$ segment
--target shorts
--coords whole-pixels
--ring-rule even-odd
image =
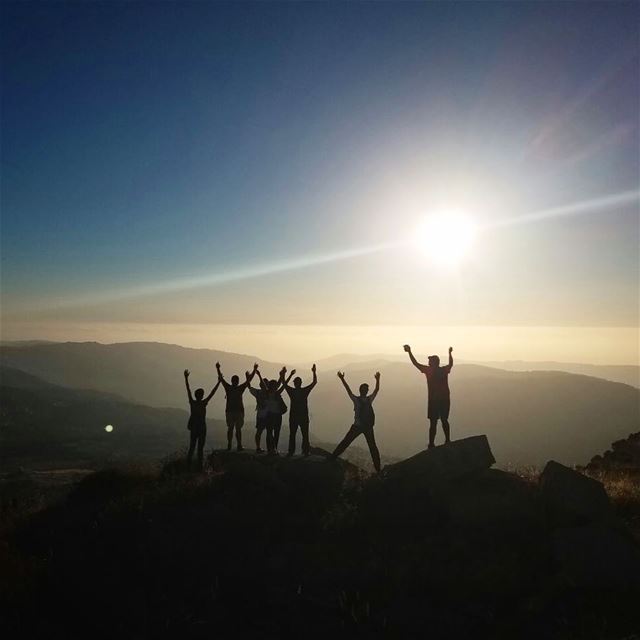
[[[439,399],[430,399],[428,402],[428,408],[427,415],[429,420],[448,420],[450,409],[450,398],[441,398]]]
[[[228,428],[236,428],[241,429],[244,423],[244,412],[238,411],[234,411],[232,412],[226,412],[225,416],[226,418],[226,423]]]
[[[192,432],[196,434],[202,432],[206,432],[206,421],[202,420],[193,420],[190,418],[188,422],[187,429]]]

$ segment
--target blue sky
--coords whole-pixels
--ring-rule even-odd
[[[408,234],[434,202],[463,203],[481,222],[638,189],[638,6],[633,3],[76,3],[24,3],[2,5],[2,313],[15,324],[34,319],[60,322],[277,323],[398,323],[634,326],[638,315],[638,201],[585,215],[502,229],[483,237],[457,272],[442,274],[399,250],[212,286],[179,288],[188,279],[383,243]],[[162,293],[118,299],[118,294],[177,281],[178,285]]]

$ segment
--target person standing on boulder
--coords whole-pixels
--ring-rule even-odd
[[[299,377],[294,378],[292,388],[285,382],[285,388],[289,396],[291,402],[290,406],[289,425],[290,432],[289,439],[288,457],[294,456],[296,445],[296,435],[299,427],[302,435],[302,452],[304,456],[308,456],[310,448],[309,437],[309,421],[308,396],[317,383],[317,377],[316,366],[314,363],[312,367],[313,381],[308,385],[302,388],[302,379]],[[292,375],[296,372],[293,369]]]
[[[445,438],[445,444],[450,443],[450,426],[449,422],[450,404],[450,392],[448,382],[448,377],[453,366],[452,347],[449,347],[449,360],[448,365],[441,367],[439,356],[435,355],[428,356],[428,365],[420,364],[412,354],[410,345],[404,345],[404,351],[407,352],[412,363],[418,370],[426,376],[428,391],[428,403],[427,414],[430,425],[429,430],[429,438],[428,449],[434,448],[438,420],[441,420]]]
[[[185,384],[190,408],[190,416],[187,427],[190,432],[190,443],[187,458],[187,465],[190,469],[194,451],[197,446],[198,468],[201,471],[203,462],[203,451],[206,438],[206,408],[208,403],[214,395],[218,388],[220,381],[215,385],[208,396],[204,399],[204,389],[199,388],[194,391],[195,399],[192,395],[189,383],[189,370],[185,368],[184,373]]]
[[[354,405],[354,423],[328,459],[333,460],[337,459],[360,434],[364,435],[368,445],[375,469],[378,473],[381,467],[380,462],[380,455],[375,441],[374,430],[375,416],[372,405],[379,391],[380,385],[380,373],[376,372],[375,376],[376,384],[373,393],[368,396],[369,385],[364,383],[359,386],[359,397],[353,394],[345,379],[345,374],[339,371],[337,374]]]
[[[224,386],[226,393],[226,405],[225,414],[227,426],[227,435],[228,445],[227,450],[231,450],[232,446],[234,430],[236,435],[237,451],[243,451],[241,430],[244,424],[244,407],[242,397],[245,390],[258,369],[258,365],[254,364],[253,370],[244,384],[239,384],[239,377],[236,375],[232,376],[230,384],[225,381],[221,371],[220,362],[215,364],[218,372],[219,382]]]

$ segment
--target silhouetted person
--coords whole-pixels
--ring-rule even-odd
[[[225,381],[221,371],[220,364],[216,362],[216,368],[218,372],[219,381],[223,384],[226,392],[226,405],[225,414],[227,426],[227,432],[228,450],[232,449],[233,435],[235,430],[238,451],[243,451],[241,430],[244,424],[244,408],[242,396],[258,368],[258,364],[254,364],[253,370],[249,375],[245,383],[239,385],[239,377],[236,375],[232,376],[230,384]]]
[[[294,456],[296,445],[296,435],[299,427],[302,435],[302,452],[304,456],[308,456],[310,447],[309,438],[309,423],[308,396],[317,383],[316,365],[314,364],[312,368],[313,379],[311,384],[302,388],[302,378],[296,377],[293,381],[294,386],[292,387],[285,383],[285,389],[289,395],[290,401],[289,430],[290,428],[289,441],[288,456]],[[295,374],[295,369],[291,371],[291,375]]]
[[[448,382],[448,377],[453,366],[452,347],[449,347],[449,364],[441,368],[439,356],[433,355],[428,357],[428,365],[424,365],[418,362],[413,355],[409,345],[404,345],[404,349],[408,354],[413,365],[426,376],[428,388],[428,405],[427,414],[430,425],[429,430],[429,441],[428,448],[434,448],[438,420],[441,420],[445,438],[445,444],[450,443],[450,425],[448,420],[450,411],[450,392]]]
[[[262,435],[266,428],[267,411],[266,406],[268,380],[261,377],[259,370],[256,371],[260,380],[259,388],[255,389],[249,385],[249,392],[256,398],[256,428],[255,441],[257,454],[265,452],[261,447],[261,441]],[[250,374],[246,372],[248,382]]]
[[[218,388],[220,381],[215,385],[208,396],[204,399],[204,389],[200,388],[196,389],[195,394],[195,400],[192,395],[188,379],[190,374],[189,370],[184,370],[185,383],[190,407],[190,417],[188,423],[188,428],[190,432],[190,442],[187,459],[188,468],[190,468],[194,451],[197,446],[198,464],[198,469],[202,469],[203,457],[203,453],[206,437],[206,407]]]
[[[352,442],[361,434],[365,436],[376,471],[380,472],[380,455],[375,441],[374,432],[375,415],[373,409],[372,404],[379,391],[380,383],[380,373],[376,372],[375,376],[376,382],[375,388],[372,394],[368,396],[369,385],[364,383],[359,386],[359,397],[353,394],[345,379],[344,373],[338,372],[339,377],[354,405],[354,422],[350,429],[331,455],[329,459],[334,460],[343,453]]]
[[[281,371],[279,379],[271,379],[266,383],[265,410],[265,426],[267,434],[267,449],[270,454],[277,454],[278,450],[279,436],[282,423],[282,415],[288,410],[282,398],[282,393],[292,376],[293,371],[285,381],[286,368],[284,366]]]

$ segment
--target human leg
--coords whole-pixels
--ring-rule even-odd
[[[429,418],[430,425],[429,432],[429,441],[428,448],[433,448],[435,445],[435,440],[438,418]]]
[[[353,424],[343,439],[337,446],[329,458],[335,459],[340,456],[362,431],[355,425]]]
[[[364,431],[364,433],[370,452],[374,466],[374,467],[378,473],[381,467],[379,451],[375,439],[373,427]]]
[[[278,449],[279,438],[282,424],[282,414],[274,414],[274,427],[273,432],[274,450],[277,451]]]
[[[292,456],[295,454],[296,442],[296,438],[297,430],[299,425],[297,420],[290,416],[289,423],[289,439],[288,456]]]
[[[450,426],[448,418],[449,418],[450,406],[450,401],[447,399],[443,404],[441,416],[442,425],[445,437],[445,443],[450,443]]]
[[[238,451],[243,450],[242,443],[242,428],[244,424],[244,413],[238,413],[235,418],[235,430],[237,446]]]
[[[309,432],[309,421],[308,420],[300,422],[300,427],[302,435],[302,452],[304,456],[308,456],[310,451]]]
[[[198,470],[202,470],[203,466],[203,453],[205,444],[206,436],[206,431],[203,431],[198,435],[197,440],[197,446],[198,466]]]
[[[234,414],[228,411],[225,415],[227,427],[227,450],[231,450],[232,446],[233,437],[234,429]]]
[[[196,445],[197,435],[194,431],[190,431],[190,442],[187,457],[187,467],[190,468],[191,466],[192,459]]]

